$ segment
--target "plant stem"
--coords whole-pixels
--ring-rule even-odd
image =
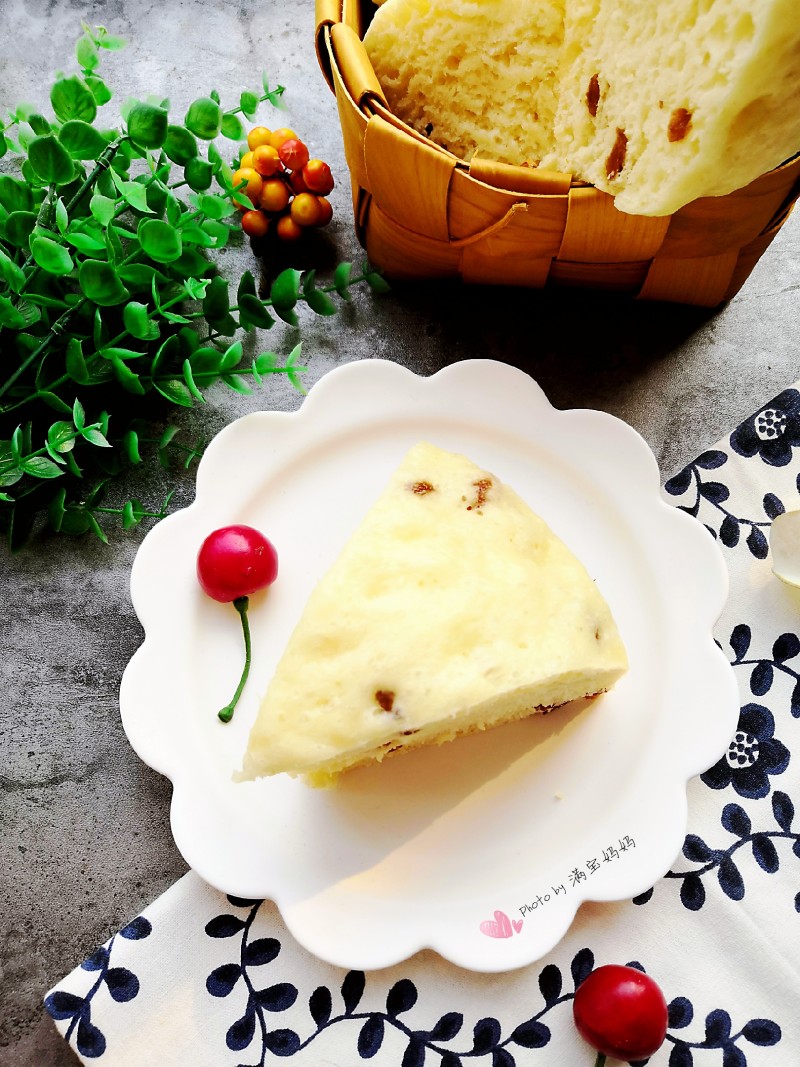
[[[595,1067],[605,1067],[606,1061],[606,1055],[602,1052],[598,1052],[597,1059],[595,1063]]]
[[[53,323],[48,333],[39,345],[29,355],[0,387],[0,397],[2,397],[35,360],[44,352],[54,338],[62,333],[72,317],[86,302],[87,298],[83,297],[80,301],[67,310]],[[10,408],[3,409],[3,413],[11,410],[18,405],[14,405]]]
[[[233,604],[240,616],[242,625],[245,647],[245,663],[240,680],[231,702],[218,712],[218,716],[221,721],[226,723],[230,721],[245,685],[249,673],[251,661],[251,643],[249,623],[247,615],[249,599],[246,595],[233,600]]]

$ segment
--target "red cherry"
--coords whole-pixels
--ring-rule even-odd
[[[245,525],[232,525],[215,530],[204,541],[197,556],[197,576],[201,586],[208,596],[220,602],[230,602],[271,585],[277,577],[278,561],[276,550],[269,540],[257,530]]]
[[[644,1059],[654,1054],[664,1041],[668,1023],[668,1013],[666,1001],[658,985],[646,974],[634,968],[620,965],[607,965],[594,970],[576,990],[573,1007],[575,1025],[582,1037],[603,1056],[610,1056],[626,1061]]]

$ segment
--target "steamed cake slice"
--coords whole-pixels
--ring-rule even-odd
[[[668,215],[698,197],[726,194],[744,186],[800,151],[800,2],[793,0],[691,0],[568,0],[551,151],[543,153],[541,166],[569,171],[616,197],[615,206],[625,212],[646,215]]]
[[[244,757],[243,778],[282,773],[309,775],[314,784],[323,784],[341,770],[382,757],[397,749],[444,742],[466,732],[481,730],[608,689],[627,668],[626,653],[608,606],[581,563],[509,487],[465,458],[423,443],[412,448],[312,595],[269,684]]]
[[[565,0],[389,0],[376,12],[364,38],[365,48],[393,112],[402,120],[461,158],[470,159],[476,152],[489,159],[518,164],[526,160],[537,161],[551,146],[555,101],[554,77],[562,42]]]

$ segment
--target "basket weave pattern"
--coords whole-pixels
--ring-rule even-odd
[[[654,218],[619,213],[611,196],[564,174],[476,159],[467,163],[429,141],[391,114],[362,42],[368,0],[316,0],[317,51],[320,67],[336,97],[347,162],[351,175],[356,232],[372,263],[394,280],[461,277],[467,283],[542,287],[547,283],[616,291],[644,298],[714,307],[737,292],[789,214],[800,191],[800,155],[730,195],[697,199],[671,216]]]

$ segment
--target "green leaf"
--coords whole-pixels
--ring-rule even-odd
[[[241,303],[242,296],[246,294],[256,297],[257,293],[254,276],[250,270],[245,270],[240,279],[237,291],[237,303]]]
[[[201,223],[201,229],[211,241],[210,247],[217,249],[223,248],[227,243],[231,233],[231,227],[222,222],[208,218]]]
[[[75,119],[64,124],[58,132],[59,140],[72,159],[83,160],[94,160],[104,151],[108,143],[105,137],[91,125],[81,120]]]
[[[85,81],[98,107],[102,106],[110,101],[113,95],[111,91],[103,80],[98,75],[90,74],[85,76]]]
[[[333,280],[336,290],[342,299],[350,301],[351,297],[349,288],[352,271],[352,262],[343,262],[338,264],[334,272]]]
[[[9,299],[0,295],[0,327],[8,327],[15,330],[21,330],[25,328],[25,320],[23,316]]]
[[[193,407],[193,401],[192,395],[184,381],[182,379],[172,378],[171,379],[159,380],[154,379],[153,384],[156,390],[163,396],[175,404],[186,407]]]
[[[51,449],[58,453],[66,453],[73,449],[75,442],[74,428],[71,422],[63,421],[59,421],[54,423],[49,427],[47,437],[47,442]]]
[[[122,514],[122,521],[123,529],[127,530],[133,527],[140,521],[134,510],[133,501],[129,501],[124,504]]]
[[[64,122],[74,119],[80,119],[90,123],[94,121],[97,111],[97,104],[92,91],[86,83],[77,76],[58,79],[51,88],[50,97],[51,104],[58,119]]]
[[[128,134],[133,142],[146,149],[156,149],[163,146],[167,137],[168,125],[168,114],[165,109],[146,103],[137,102],[130,111],[127,118]]]
[[[36,323],[42,318],[41,310],[36,306],[27,300],[19,302],[16,306],[16,311],[21,318],[23,324],[21,328],[25,329]]]
[[[202,346],[193,353],[190,358],[192,369],[195,374],[218,374],[224,359],[224,354],[213,347],[207,346]]]
[[[75,337],[71,337],[66,348],[65,366],[66,372],[73,380],[79,384],[88,384],[90,380],[90,375],[83,356],[81,339]]]
[[[336,314],[337,310],[336,306],[332,299],[326,294],[316,289],[312,289],[306,296],[306,304],[317,314],[323,316],[330,316]]]
[[[69,221],[67,210],[65,205],[61,197],[58,197],[56,201],[55,212],[55,217],[56,225],[60,233],[63,235],[67,228]]]
[[[123,260],[124,252],[120,238],[115,227],[107,227],[105,234],[105,246],[109,264],[115,267],[118,261]]]
[[[198,148],[196,140],[192,133],[181,126],[175,125],[168,125],[166,138],[164,144],[164,150],[167,156],[172,162],[185,167],[191,160],[196,158],[198,154]]]
[[[281,319],[293,326],[298,325],[298,319],[293,310],[299,296],[300,272],[293,268],[287,268],[278,275],[271,286],[270,297],[274,309]]]
[[[129,360],[133,360],[141,358],[145,353],[134,349],[115,346],[108,346],[100,349],[97,354],[102,357],[110,361],[117,359],[122,361]]]
[[[65,512],[64,504],[66,497],[66,489],[62,487],[54,496],[49,504],[47,513],[49,525],[57,532],[60,532]]]
[[[104,27],[101,26],[97,28],[97,35],[95,39],[98,46],[108,50],[119,50],[125,47],[127,43],[125,39],[118,36],[110,35]]]
[[[165,207],[166,213],[166,218],[170,225],[177,227],[181,224],[181,221],[184,214],[184,207],[180,201],[174,195],[170,194],[167,199]]]
[[[3,280],[13,292],[18,293],[25,281],[25,275],[23,271],[5,252],[0,249],[0,276]]]
[[[103,226],[108,226],[113,218],[117,210],[117,204],[115,200],[105,196],[95,193],[91,198],[89,206],[92,216]]]
[[[166,276],[152,267],[142,264],[131,263],[120,266],[118,270],[118,275],[121,281],[135,290],[142,289],[150,290],[154,280],[159,285],[167,282]]]
[[[210,163],[200,159],[192,159],[186,165],[184,171],[184,177],[188,185],[196,192],[202,192],[208,189],[212,184],[214,172]]]
[[[190,106],[185,119],[185,126],[195,135],[202,140],[211,141],[219,134],[222,126],[223,116],[222,111],[218,103],[210,98],[201,98],[194,101]]]
[[[148,309],[142,302],[131,301],[124,307],[123,318],[125,327],[132,336],[142,340],[153,340],[158,338],[160,331],[157,324],[149,316]]]
[[[366,280],[371,289],[376,293],[383,294],[391,291],[391,287],[379,273],[371,269],[366,275]]]
[[[151,364],[151,374],[154,375],[163,367],[167,364],[171,357],[179,354],[181,346],[179,337],[175,334],[171,334],[160,346],[155,355]]]
[[[220,365],[220,371],[223,373],[229,371],[238,366],[242,359],[243,351],[243,346],[241,341],[236,341],[229,346],[224,352],[222,361]]]
[[[232,374],[226,374],[222,376],[222,381],[232,389],[244,395],[249,395],[252,391],[242,378],[238,375]]]
[[[221,220],[230,216],[235,213],[236,209],[228,199],[217,195],[202,194],[192,198],[197,208],[205,214],[208,219],[217,220]]]
[[[48,390],[42,390],[37,393],[39,399],[46,405],[60,414],[71,415],[71,408],[58,395]]]
[[[205,232],[205,230],[196,222],[192,221],[184,224],[180,229],[182,240],[187,244],[198,245],[202,247],[214,247],[215,243],[214,238]]]
[[[37,478],[44,479],[52,479],[60,476],[65,472],[55,462],[43,456],[33,456],[21,461],[20,466],[23,471]]]
[[[133,464],[138,464],[142,462],[139,446],[139,440],[138,433],[133,429],[129,429],[122,437],[121,445],[129,460]]]
[[[244,132],[242,124],[235,114],[224,114],[222,118],[221,127],[221,132],[223,136],[231,140],[241,140],[244,136]]]
[[[147,214],[153,214],[147,200],[147,188],[140,182],[133,180],[125,180],[115,173],[112,176],[116,187],[123,199],[133,208],[137,211]]]
[[[0,132],[0,158],[3,158],[7,153],[9,149],[10,144],[7,138]],[[6,494],[3,494],[3,497],[6,497]]]
[[[64,185],[72,181],[74,177],[74,166],[70,154],[55,136],[49,134],[44,136],[36,137],[31,141],[28,151],[28,159],[31,166],[41,180],[48,184]]]
[[[285,91],[285,87],[280,85],[271,91],[266,73],[262,73],[262,83],[266,99],[274,106],[282,106],[280,100]]]
[[[238,304],[240,319],[243,324],[247,322],[257,327],[268,329],[274,324],[274,320],[261,300],[253,294],[245,292],[238,297]]]
[[[171,263],[179,259],[182,252],[182,246],[181,233],[164,221],[157,219],[147,219],[140,222],[137,231],[137,236],[145,253],[156,262],[164,264]]]
[[[40,114],[33,114],[29,116],[28,122],[35,134],[40,135],[44,135],[50,133],[52,128],[50,124],[45,117]]]
[[[98,49],[94,42],[91,38],[84,34],[76,43],[75,52],[78,63],[83,68],[90,71],[96,69],[99,63]]]
[[[183,280],[183,287],[186,294],[190,299],[199,300],[203,299],[210,283],[210,279],[199,279],[190,277]]]
[[[220,275],[211,280],[204,297],[202,305],[203,314],[210,323],[228,314],[230,306],[228,284],[227,280]]]
[[[73,406],[73,422],[76,429],[80,431],[84,429],[85,425],[85,411],[82,404],[76,396]]]
[[[37,236],[31,239],[31,253],[37,265],[50,274],[58,276],[64,276],[70,274],[74,268],[74,263],[67,249],[50,238]]]
[[[259,103],[259,97],[254,93],[247,91],[243,91],[240,96],[240,108],[243,114],[250,120],[254,118],[257,112]]]
[[[19,210],[11,213],[5,221],[5,237],[8,242],[20,248],[27,246],[31,235],[36,225],[36,215],[32,212]]]
[[[99,306],[112,306],[120,303],[127,299],[130,295],[129,291],[121,283],[114,268],[107,263],[94,260],[86,260],[80,264],[79,273],[79,283],[83,294]]]
[[[190,393],[199,401],[205,403],[205,398],[195,383],[192,372],[192,366],[189,359],[186,359],[183,364],[183,372],[184,380]]]
[[[139,376],[133,371],[121,360],[112,360],[112,364],[115,376],[125,390],[135,395],[145,395],[145,389],[140,380]]]
[[[23,181],[7,175],[0,175],[0,205],[8,214],[20,211],[31,212],[35,206],[33,194],[29,186]]]

